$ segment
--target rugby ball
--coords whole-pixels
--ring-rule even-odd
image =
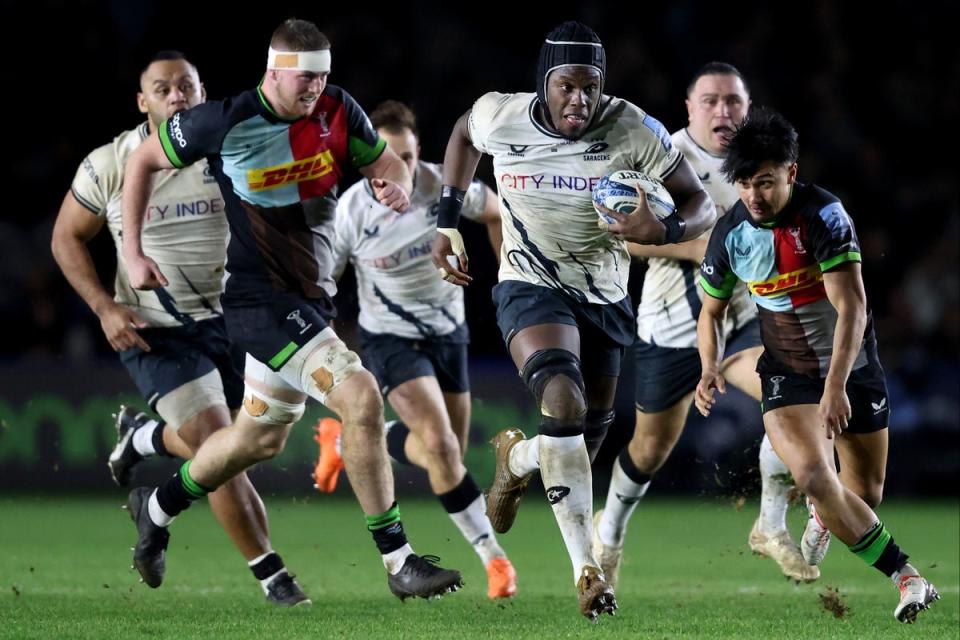
[[[641,190],[646,194],[647,204],[652,213],[660,219],[666,218],[674,212],[675,208],[671,195],[660,181],[636,170],[618,170],[601,178],[594,188],[592,196],[594,207],[600,218],[610,225],[617,221],[604,213],[597,206],[602,205],[617,212],[629,215],[635,212],[639,204],[638,191]]]

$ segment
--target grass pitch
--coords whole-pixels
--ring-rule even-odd
[[[618,597],[620,613],[595,625],[578,616],[570,565],[550,509],[534,491],[526,499],[513,531],[500,537],[519,574],[519,595],[511,601],[487,601],[485,575],[480,563],[435,501],[408,498],[400,502],[409,536],[417,551],[441,555],[444,565],[460,568],[467,588],[439,601],[398,601],[389,593],[380,561],[356,503],[322,496],[267,498],[273,544],[313,600],[314,607],[283,611],[266,604],[256,582],[203,503],[195,505],[173,525],[165,585],[154,591],[139,583],[136,572],[128,570],[135,529],[120,505],[124,498],[0,497],[0,638],[313,638],[443,639],[600,638],[959,638],[960,528],[957,503],[883,504],[879,514],[922,571],[944,596],[912,626],[898,624],[892,616],[898,593],[886,578],[862,563],[835,541],[824,563],[822,579],[809,586],[785,581],[774,562],[751,555],[745,542],[757,508],[751,501],[740,509],[728,502],[646,500],[638,509],[630,528]],[[803,512],[796,508],[790,513],[793,535],[800,536]],[[846,609],[839,619],[831,612]]]

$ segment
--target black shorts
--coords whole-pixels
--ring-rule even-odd
[[[310,299],[290,293],[271,293],[261,296],[261,303],[255,306],[229,306],[224,303],[224,314],[230,338],[243,350],[275,371],[279,371],[296,351],[318,334],[329,326],[328,321],[337,315],[330,298]]]
[[[244,386],[243,375],[245,352],[228,339],[223,317],[196,322],[188,326],[164,328],[151,328],[137,331],[152,349],[147,353],[136,346],[120,352],[119,356],[149,406],[155,410],[157,401],[172,391],[217,369],[220,375],[227,404],[230,409],[237,409],[242,405]]]
[[[359,332],[363,364],[376,377],[384,398],[393,389],[405,382],[419,377],[428,376],[436,378],[442,391],[450,393],[462,393],[470,391],[467,362],[467,349],[468,333],[465,324],[450,334],[428,339],[411,339],[389,334],[372,333],[360,328]]]
[[[581,339],[581,362],[584,378],[589,380],[593,375],[619,377],[623,352],[633,342],[636,331],[636,322],[629,296],[614,304],[587,304],[578,302],[559,290],[518,281],[506,280],[493,287],[493,300],[497,307],[497,321],[507,347],[518,332],[528,327],[543,324],[564,324],[579,327]]]
[[[884,373],[878,360],[870,360],[868,364],[851,372],[846,385],[846,390],[851,406],[852,414],[845,432],[858,433],[872,433],[888,427],[890,418],[889,398]],[[791,405],[810,404],[819,405],[824,389],[824,379],[788,372],[770,372],[762,371],[760,375],[762,388],[761,408],[763,413]]]
[[[699,354],[697,348],[682,348],[664,347],[638,339],[632,347],[635,365],[635,401],[637,409],[644,413],[658,413],[671,407],[696,388],[702,372]],[[729,357],[741,351],[761,345],[759,320],[754,319],[734,332],[727,338],[724,356]]]

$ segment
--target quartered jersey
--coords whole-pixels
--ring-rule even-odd
[[[240,306],[257,304],[266,292],[290,293],[316,299],[327,299],[336,292],[332,272],[332,246],[337,183],[347,162],[361,168],[377,160],[386,146],[372,127],[366,115],[349,94],[337,86],[327,85],[309,116],[288,121],[275,114],[259,87],[227,100],[205,103],[169,118],[160,128],[160,139],[167,156],[177,168],[207,157],[224,195],[231,236],[227,251],[227,277],[223,303]]]
[[[702,292],[698,286],[696,275],[699,265],[691,261],[655,257],[649,259],[649,267],[645,275],[637,316],[638,336],[647,343],[674,348],[693,348],[697,345],[696,326],[702,304]],[[727,213],[738,201],[739,197],[735,186],[725,181],[720,171],[723,156],[715,156],[697,144],[685,128],[672,134],[672,141],[692,166],[716,206],[718,218]],[[756,310],[743,283],[737,285],[728,307],[724,333],[728,335],[756,317]],[[708,228],[700,237],[708,237],[711,232]]]
[[[837,312],[827,297],[823,282],[823,273],[841,264],[861,261],[859,244],[853,224],[837,197],[816,186],[796,183],[788,203],[774,222],[761,224],[755,223],[743,203],[739,203],[718,222],[710,239],[706,255],[701,267],[701,284],[706,293],[719,299],[730,299],[738,280],[745,282],[752,298],[758,307],[764,351],[760,365],[764,371],[786,371],[814,377],[826,377],[832,354]],[[864,340],[853,368],[857,369],[868,363],[864,345],[876,342],[869,315]]]
[[[228,233],[223,197],[205,161],[184,169],[160,172],[155,179],[143,225],[142,242],[145,254],[155,260],[169,282],[168,286],[152,291],[137,291],[131,287],[121,251],[121,202],[125,163],[128,157],[150,134],[145,122],[134,130],[123,132],[110,143],[97,148],[84,159],[73,180],[71,190],[77,201],[96,215],[104,217],[118,254],[114,299],[137,312],[152,327],[167,327],[183,325],[221,315],[220,298]]]
[[[435,338],[453,333],[465,320],[462,288],[440,278],[430,256],[436,233],[437,208],[442,188],[441,166],[420,161],[417,166],[410,208],[401,214],[376,201],[368,180],[362,180],[345,191],[337,206],[334,273],[338,278],[348,260],[354,265],[359,291],[359,325],[367,331],[379,334],[390,334],[413,339]],[[469,220],[478,218],[484,209],[486,191],[482,183],[474,181],[467,191],[461,211]],[[466,332],[459,332],[460,339],[466,339]]]
[[[634,105],[616,97],[602,96],[599,114],[580,140],[568,140],[546,129],[533,118],[538,101],[534,93],[509,94],[487,93],[474,104],[469,120],[469,133],[476,149],[493,156],[493,166],[499,192],[503,234],[499,279],[520,281],[561,290],[578,302],[607,304],[619,302],[626,296],[629,261],[625,243],[599,228],[591,197],[592,189],[602,176],[619,169],[637,169],[664,180],[683,160],[661,123]]]

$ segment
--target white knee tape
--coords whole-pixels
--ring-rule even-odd
[[[338,385],[356,372],[363,370],[360,358],[356,353],[348,349],[345,343],[337,337],[322,344],[306,357],[301,372],[301,382],[303,391],[322,403],[326,402],[327,395]]]
[[[266,425],[286,425],[293,424],[301,418],[305,410],[305,403],[290,403],[275,399],[247,385],[245,389],[243,405],[244,412],[257,422]]]
[[[156,406],[157,412],[172,429],[177,430],[185,423],[197,416],[202,411],[218,405],[226,406],[226,402],[221,377],[217,369],[213,370],[196,379],[182,385],[159,399]]]

